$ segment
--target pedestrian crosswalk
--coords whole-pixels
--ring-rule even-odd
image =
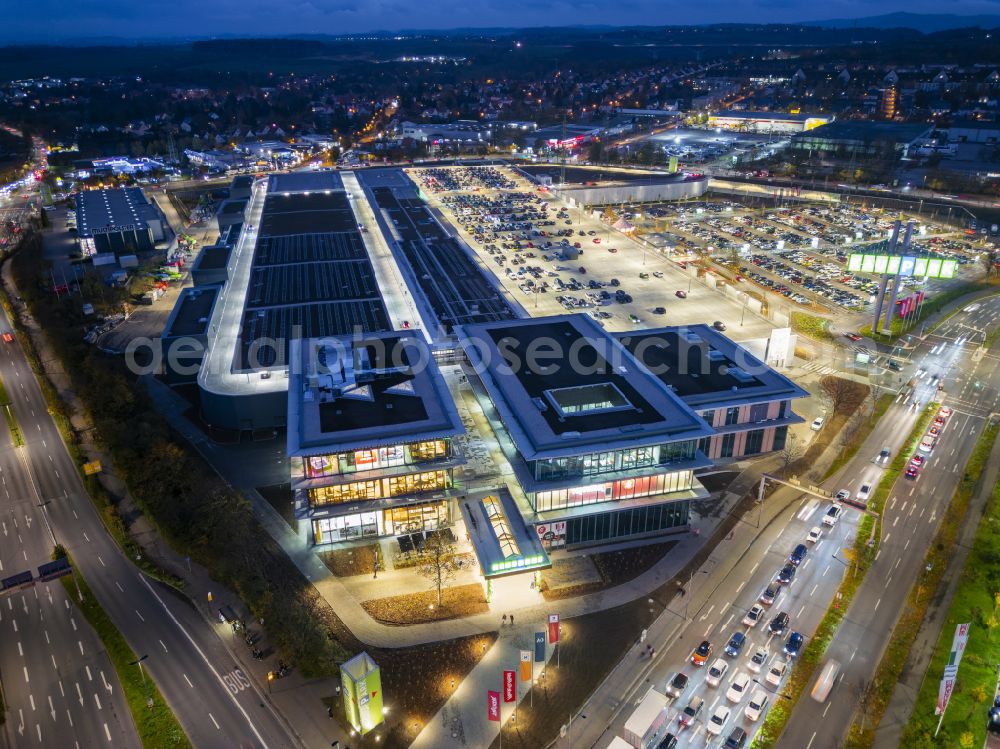
[[[828,366],[815,362],[808,362],[802,365],[802,369],[806,371],[813,372],[823,375],[827,375],[836,373],[839,371],[837,368]]]

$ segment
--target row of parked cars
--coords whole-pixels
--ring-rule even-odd
[[[805,636],[791,629],[791,617],[787,611],[780,611],[767,622],[768,642],[754,648],[747,656],[744,670],[736,667],[725,693],[726,702],[719,705],[705,722],[706,730],[711,736],[722,736],[734,712],[746,697],[747,701],[743,709],[744,718],[752,723],[758,721],[769,703],[771,695],[754,675],[764,674],[764,683],[778,688],[804,646]],[[710,662],[715,649],[712,641],[704,640],[692,651],[688,662],[697,667],[708,666],[705,681],[707,686],[718,689],[748,644],[748,633],[764,623],[769,609],[793,581],[797,570],[809,554],[807,543],[800,543],[791,551],[785,564],[742,619],[742,625],[748,629],[734,631],[723,648],[723,655]],[[705,710],[706,698],[694,694],[677,716],[679,727],[690,727]],[[683,672],[677,672],[665,686],[667,696],[679,699],[686,691],[691,677]],[[734,726],[721,746],[739,748],[745,746],[748,732],[741,726]],[[782,657],[773,657],[768,643],[775,637],[780,642],[788,634],[781,648]],[[676,746],[677,737],[669,733],[660,747]],[[815,527],[809,536],[812,543],[819,539],[821,531]]]
[[[933,422],[922,438],[916,452],[912,455],[904,475],[907,479],[916,480],[921,470],[925,465],[928,458],[933,451],[942,432],[952,412],[950,407],[941,407],[936,414]]]

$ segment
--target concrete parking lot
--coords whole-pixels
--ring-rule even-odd
[[[543,192],[512,169],[497,167],[507,181],[501,188],[475,184],[458,176],[444,188],[441,180],[420,169],[409,170],[410,176],[421,186],[433,209],[440,211],[455,232],[477,255],[505,289],[533,316],[560,314],[570,310],[592,313],[610,331],[623,331],[669,325],[722,322],[730,335],[739,340],[767,336],[773,325],[692,276],[690,267],[686,270],[655,249],[616,230],[600,220],[600,214],[560,207],[549,193]],[[532,234],[533,229],[494,231],[496,223],[513,223],[512,215],[524,215],[530,208],[540,215],[543,202],[550,202],[545,213],[553,224],[542,229],[547,235]],[[474,195],[482,204],[478,212],[455,205],[453,197],[457,194]],[[574,259],[560,258],[558,248],[563,238],[582,253]],[[617,303],[613,295],[620,290],[632,298],[631,302]],[[557,230],[573,230],[574,237],[551,236]],[[517,241],[521,250],[499,248]],[[598,299],[603,290],[612,299]],[[557,281],[572,288],[560,290]],[[498,249],[491,253],[486,245],[494,245]],[[474,232],[487,232],[481,240]],[[683,291],[687,298],[678,297],[676,291]],[[529,239],[520,238],[526,232]]]

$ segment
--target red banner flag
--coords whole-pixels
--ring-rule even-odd
[[[548,640],[549,644],[553,644],[559,641],[559,614],[550,614],[548,617]]]
[[[493,721],[500,721],[500,693],[493,690],[488,690],[488,697],[487,701],[488,713],[488,720]]]
[[[516,675],[514,670],[503,670],[503,698],[505,703],[513,702],[516,701]]]

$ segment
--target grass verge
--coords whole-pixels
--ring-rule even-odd
[[[996,636],[1000,606],[995,580],[1000,579],[1000,539],[996,531],[1000,516],[1000,485],[995,485],[954,596],[908,723],[904,729],[901,745],[920,749],[941,746],[983,746],[986,731],[985,710],[987,700],[992,696],[997,677],[995,662],[998,644]],[[979,477],[988,460],[998,432],[998,426],[992,423],[980,436],[926,558],[931,571],[924,574],[910,592],[903,612],[889,642],[858,720],[852,726],[846,746],[859,749],[873,746],[876,728],[890,700],[897,681],[922,624],[927,608],[935,596],[947,570],[947,556],[957,539],[963,518],[976,491]],[[938,720],[934,713],[940,678],[949,656],[955,625],[962,622],[972,623],[957,682],[938,738],[932,736]]]
[[[894,395],[890,393],[885,393],[880,396],[870,417],[861,421],[856,430],[844,441],[842,449],[823,476],[824,480],[831,476],[852,460],[894,400]]]
[[[798,700],[811,682],[812,678],[863,580],[877,547],[868,547],[868,539],[873,530],[873,516],[865,515],[859,526],[853,548],[844,552],[850,552],[850,574],[845,574],[832,603],[806,646],[787,680],[783,693],[788,699],[775,701],[752,745],[752,749],[769,749],[776,744]],[[868,505],[871,511],[880,512],[892,487],[905,468],[910,456],[936,412],[937,404],[931,402],[921,413],[903,446],[884,473]]]
[[[792,311],[791,316],[791,327],[794,332],[805,335],[815,340],[827,342],[836,342],[836,336],[829,329],[829,320],[821,317],[804,312],[798,311]]]
[[[164,700],[152,678],[143,678],[138,668],[133,664],[138,657],[97,601],[82,575],[77,571],[71,576],[60,578],[68,596],[94,629],[102,642],[115,669],[133,720],[143,746],[152,749],[191,749],[192,745],[176,717]],[[68,556],[61,547],[57,547],[54,557]],[[82,594],[82,602],[77,594],[77,584]],[[147,694],[153,705],[147,706]]]
[[[6,422],[10,431],[13,447],[22,447],[25,443],[20,429],[15,416],[10,408],[11,401],[1,378],[0,380],[0,405],[3,409]]]

